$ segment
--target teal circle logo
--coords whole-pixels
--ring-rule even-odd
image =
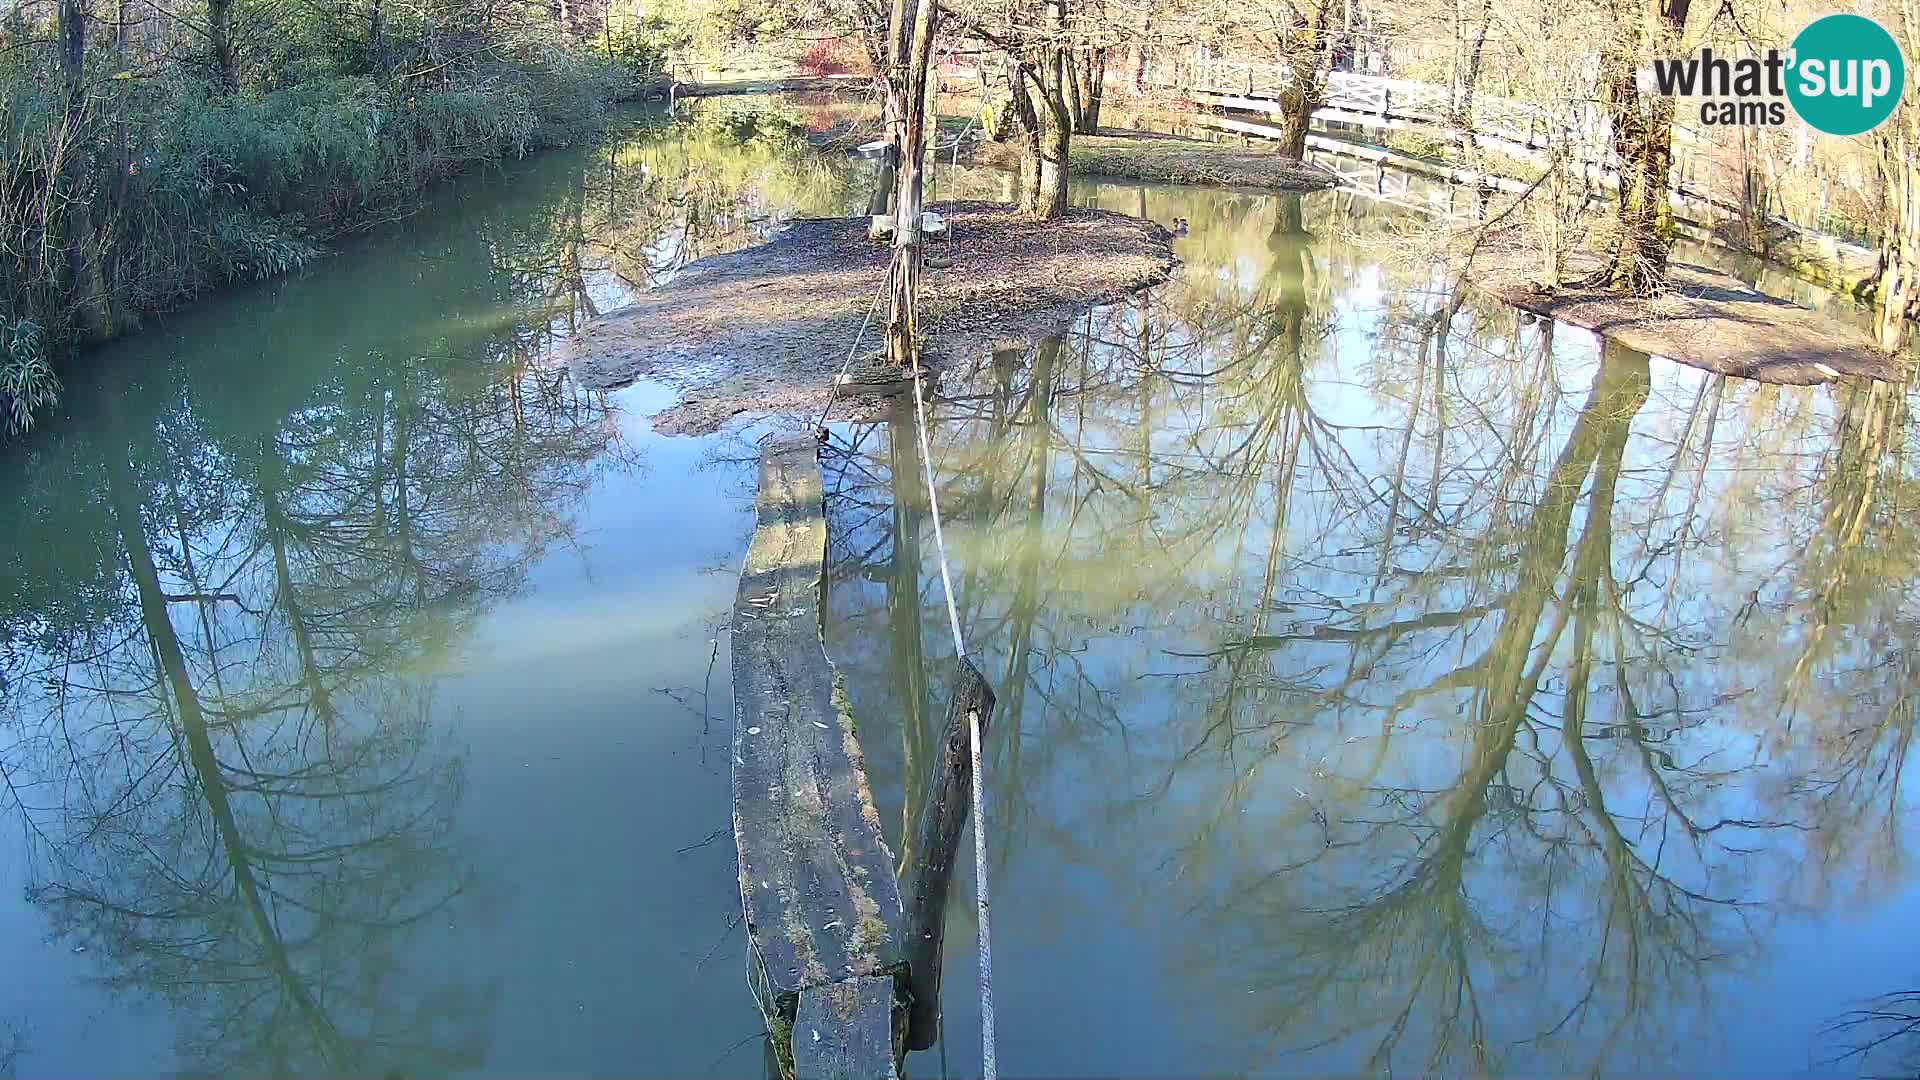
[[[1906,77],[1904,60],[1893,37],[1874,20],[1850,13],[1822,16],[1802,30],[1791,46],[1787,94],[1794,111],[1815,130],[1846,137],[1867,132],[1885,121],[1902,99]]]

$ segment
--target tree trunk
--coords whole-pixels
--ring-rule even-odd
[[[112,194],[115,210],[125,206],[128,192],[128,180],[132,169],[131,146],[131,132],[126,108],[115,108],[117,118],[115,128]],[[129,0],[118,0],[115,19],[114,46],[116,62],[123,70],[131,67],[129,55]]]
[[[984,122],[984,134],[988,140],[999,143],[1007,143],[1018,129],[1019,120],[1018,107],[1015,95],[1011,94],[994,106]]]
[[[375,75],[385,77],[387,66],[385,32],[385,18],[383,0],[372,0],[369,15],[369,47],[370,59]],[[611,51],[609,47],[609,60],[611,60]],[[608,30],[610,36],[610,22]]]
[[[1642,0],[1638,19],[1623,14],[1621,35],[1610,52],[1602,79],[1602,96],[1608,112],[1614,149],[1621,165],[1616,218],[1617,243],[1612,258],[1602,274],[1607,287],[1634,295],[1646,295],[1664,285],[1673,227],[1669,193],[1672,159],[1673,98],[1640,93],[1635,73],[1647,57],[1667,55],[1685,24],[1690,0]]]
[[[80,0],[60,0],[59,6],[61,59],[64,87],[69,97],[69,116],[78,109],[79,101],[84,90],[83,84],[87,15]]]
[[[1031,96],[1022,121],[1032,121],[1027,133],[1029,163],[1021,208],[1039,219],[1050,219],[1062,215],[1066,210],[1072,128],[1065,101],[1063,88],[1056,79],[1028,68],[1028,92]]]
[[[916,9],[908,0],[893,0],[887,31],[885,64],[881,68],[884,77],[883,122],[889,144],[880,179],[886,190],[884,204],[877,190],[869,205],[870,212],[876,218],[895,209],[894,195],[897,187],[897,171],[904,134],[906,111],[906,71],[910,58],[913,28],[910,21]],[[876,223],[870,228],[869,237],[878,241],[885,233]]]
[[[1876,291],[1876,332],[1882,346],[1890,350],[1905,348],[1910,334],[1909,321],[1920,314],[1920,157],[1920,120],[1914,112],[1920,105],[1911,82],[1903,91],[1903,103],[1873,136],[1880,154],[1881,187],[1880,228],[1880,273]],[[1920,6],[1910,0],[1898,6],[1892,30],[1904,55],[1912,57],[1920,40]]]
[[[897,172],[890,153],[881,164],[869,202],[867,211],[870,216],[877,218],[888,214],[891,208]],[[870,238],[877,239],[883,234],[876,229],[870,231]]]
[[[1083,60],[1077,52],[1063,48],[1059,54],[1060,76],[1071,130],[1076,133],[1085,132],[1079,68]]]
[[[1633,295],[1647,295],[1664,284],[1672,232],[1671,210],[1668,201],[1671,161],[1672,99],[1642,99],[1630,72],[1607,78],[1606,97],[1613,133],[1614,148],[1621,164],[1616,215],[1617,245],[1606,272],[1606,285]]]
[[[1882,346],[1891,350],[1905,347],[1909,331],[1908,323],[1920,310],[1920,199],[1920,162],[1916,162],[1905,131],[1881,139],[1885,166],[1880,250],[1881,270],[1876,290],[1876,333]],[[1904,118],[1896,116],[1895,123],[1904,123]]]
[[[1023,62],[1018,69],[1021,78],[1016,92],[1026,100],[1019,111],[1027,133],[1028,159],[1037,164],[1031,170],[1036,183],[1022,191],[1021,209],[1038,218],[1050,220],[1066,212],[1071,138],[1074,127],[1068,99],[1072,79],[1065,0],[1046,0],[1045,26],[1050,39],[1045,43],[1039,63]]]
[[[1313,113],[1321,106],[1324,92],[1318,78],[1317,64],[1290,63],[1291,78],[1280,94],[1279,126],[1281,133],[1278,141],[1280,157],[1293,162],[1303,162]]]
[[[1327,42],[1327,24],[1331,10],[1330,0],[1322,0],[1311,12],[1298,14],[1286,45],[1287,82],[1281,93],[1279,152],[1286,161],[1303,162],[1313,113],[1324,103],[1325,89],[1321,68]]]
[[[922,259],[920,225],[924,181],[925,131],[929,64],[939,14],[934,0],[915,0],[904,70],[897,67],[890,82],[901,100],[897,144],[899,150],[895,186],[894,246],[896,251],[887,339],[888,357],[894,362],[906,366],[917,358],[917,299]]]
[[[1457,116],[1461,113],[1460,103],[1463,78],[1465,40],[1463,7],[1465,0],[1453,0],[1450,13],[1450,27],[1451,45],[1448,58],[1449,109]]]
[[[1012,104],[1021,139],[1021,156],[1014,184],[1014,204],[1023,210],[1032,211],[1038,198],[1041,152],[1041,123],[1030,80],[1030,68],[1024,64],[1016,65],[1012,78]]]
[[[1457,122],[1470,139],[1473,131],[1473,100],[1484,55],[1484,49],[1490,25],[1490,0],[1482,0],[1479,6],[1478,27],[1467,55],[1457,102]]]
[[[84,339],[96,341],[111,335],[110,299],[104,275],[98,223],[97,193],[93,189],[93,153],[88,132],[88,96],[85,76],[87,16],[81,0],[59,0],[59,33],[62,76],[66,105],[61,139],[59,176],[66,200],[64,219],[56,228],[65,256],[65,280],[68,313]]]
[[[232,93],[237,87],[236,64],[232,36],[233,0],[208,0],[208,31],[215,92],[223,95]]]
[[[1093,47],[1080,51],[1072,68],[1073,92],[1070,102],[1074,107],[1073,118],[1073,132],[1079,134],[1098,134],[1103,93],[1107,51],[1105,47]]]

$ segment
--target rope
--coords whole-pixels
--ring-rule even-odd
[[[997,1080],[996,1031],[992,984],[989,878],[985,838],[986,831],[981,740],[978,711],[968,710],[971,769],[971,812],[973,823],[978,929],[978,958],[983,1080]],[[912,375],[919,446],[932,519],[943,590],[956,657],[963,660],[967,654],[957,612],[931,462],[930,438],[922,386],[923,368],[915,354]],[[953,163],[947,175],[945,241],[951,253],[955,229],[952,224],[953,172],[957,168],[961,146],[977,122],[975,117],[952,143]],[[938,128],[936,117],[933,153],[935,165],[939,160]],[[942,1039],[943,1075],[945,1070],[945,1047]]]
[[[982,1030],[983,1074],[985,1080],[997,1080],[995,1021],[992,986],[991,938],[989,912],[990,900],[986,849],[981,738],[977,711],[968,710],[972,779],[971,790],[978,918],[979,984]],[[957,658],[967,655],[955,603],[932,468],[928,430],[922,384],[922,369],[916,356],[913,372],[913,382],[919,443],[947,612]]]
[[[825,423],[829,412],[846,380],[852,362],[877,309],[878,301],[887,291],[898,263],[897,251],[886,273],[878,287],[862,325],[839,373],[829,389],[829,395],[819,419],[813,426],[821,439],[825,439]]]
[[[922,371],[916,359],[913,375],[913,383],[918,423],[918,435],[934,530],[947,611],[956,654],[965,657],[966,652],[953,595],[943,535],[942,519],[940,514],[931,466],[927,423],[921,386]]]

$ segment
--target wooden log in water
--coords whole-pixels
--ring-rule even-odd
[[[912,848],[916,859],[906,870],[907,916],[906,920],[908,977],[910,996],[907,1049],[922,1050],[931,1047],[940,1035],[940,1000],[946,904],[959,845],[969,812],[972,775],[970,715],[975,716],[984,740],[996,699],[989,683],[967,657],[957,659],[955,684],[937,760],[933,761],[926,801],[920,813]]]
[[[896,988],[892,977],[862,977],[808,989],[801,994],[791,1033],[794,1080],[897,1080],[895,1029],[890,1021]]]
[[[842,982],[878,979],[890,986],[904,973],[902,907],[891,854],[883,839],[849,710],[825,653],[820,629],[827,533],[815,440],[810,433],[770,440],[762,448],[757,524],[740,579],[732,624],[732,666],[736,716],[733,771],[733,808],[742,901],[750,943],[754,984],[774,1032],[790,1031],[804,992]],[[895,1007],[888,997],[879,1017],[861,1020],[892,1026]],[[869,987],[857,999],[872,1005]]]

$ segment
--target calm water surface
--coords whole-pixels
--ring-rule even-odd
[[[1398,263],[1395,219],[1344,193],[1284,199],[1105,187],[1082,190],[1083,201],[1194,223],[1183,278],[1132,303],[1095,312],[1037,352],[984,357],[949,381],[932,449],[968,644],[1001,692],[993,744],[996,966],[1002,1061],[1034,1074],[1852,1075],[1859,1063],[1832,1059],[1865,1033],[1824,1031],[1869,996],[1912,986],[1920,970],[1911,927],[1920,907],[1906,852],[1913,809],[1902,784],[1920,688],[1914,629],[1916,462],[1904,391],[1761,387],[1598,345],[1585,331],[1533,324]],[[915,805],[944,696],[939,675],[951,656],[915,444],[882,426],[850,432],[829,485],[836,548],[835,641],[862,716],[906,718],[896,747],[870,745],[891,821]],[[969,953],[952,968],[951,1030],[975,1032]],[[977,1068],[972,1039],[954,1038],[949,1061]],[[970,911],[949,939],[970,946]],[[1899,1043],[1870,1064],[1900,1065]]]
[[[1398,213],[1337,192],[1303,199],[1099,184],[1078,199],[1193,225],[1179,281],[1088,317],[1039,350],[985,357],[946,380],[932,444],[964,628],[1001,697],[990,752],[1001,1063],[1010,1075],[1854,1073],[1830,1024],[1869,996],[1920,984],[1903,778],[1916,694],[1912,433],[1903,392],[1758,387],[1599,347],[1585,333],[1525,323],[1397,260]],[[21,1075],[761,1075],[760,1022],[745,987],[727,812],[728,610],[751,519],[755,427],[697,440],[654,436],[655,388],[588,393],[567,375],[566,331],[703,255],[756,242],[792,213],[841,213],[865,200],[853,166],[804,154],[782,121],[727,105],[671,130],[642,117],[607,142],[460,182],[423,214],[293,279],[216,300],[115,346],[72,380],[66,415],[0,461],[6,563],[0,571],[0,963],[0,1055]],[[911,422],[838,425],[829,459],[831,650],[847,675],[892,838],[921,791],[951,653]],[[970,904],[954,908],[946,1069],[977,1072]],[[997,176],[943,173],[941,192],[992,192]]]

